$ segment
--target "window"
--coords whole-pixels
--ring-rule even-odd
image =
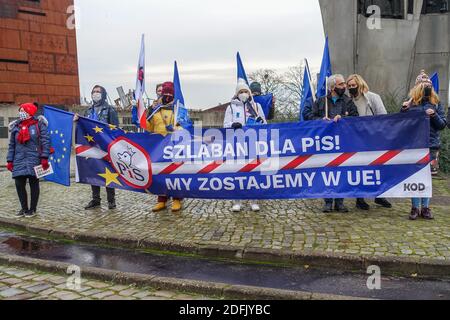
[[[4,119],[5,121],[4,117],[0,117],[0,127],[5,127],[5,122]]]
[[[374,13],[367,13],[369,7],[375,5],[380,7],[381,13],[382,18],[400,19],[404,19],[404,0],[358,0],[358,12],[366,16],[370,16]]]
[[[423,14],[436,13],[444,13],[448,12],[449,1],[447,0],[424,0],[424,3],[422,11]]]

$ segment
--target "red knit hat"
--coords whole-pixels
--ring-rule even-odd
[[[174,84],[171,82],[164,82],[162,86],[162,95],[169,95],[174,96]]]
[[[33,116],[37,113],[38,109],[38,108],[35,104],[31,103],[27,103],[23,104],[19,107],[21,108],[27,113],[31,116]]]

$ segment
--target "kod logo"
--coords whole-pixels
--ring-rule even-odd
[[[141,189],[148,189],[152,184],[152,178],[151,159],[147,152],[140,146],[124,137],[120,137],[109,145],[109,155],[112,164],[117,173],[125,180],[126,184],[134,188]]]
[[[412,192],[421,191],[419,192],[425,191],[426,187],[425,184],[421,183],[406,183],[408,184],[404,184],[404,191],[407,192],[407,191]]]

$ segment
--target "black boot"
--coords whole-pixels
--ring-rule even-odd
[[[101,202],[98,200],[91,200],[89,204],[85,207],[85,210],[88,210],[95,209],[101,206]]]
[[[333,211],[332,208],[332,203],[325,203],[325,204],[322,211],[324,213],[331,213]]]
[[[356,202],[356,207],[361,210],[367,211],[370,210],[370,207],[363,198],[358,198]]]
[[[335,199],[335,211],[342,213],[347,213],[349,212],[348,208],[344,205],[344,199]]]
[[[115,200],[108,202],[108,206],[109,210],[113,210],[117,208]]]
[[[375,200],[375,204],[379,205],[385,208],[392,208],[392,204],[389,202],[384,198],[378,198],[376,199]]]

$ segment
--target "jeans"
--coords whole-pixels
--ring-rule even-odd
[[[27,179],[30,185],[31,197],[30,210],[36,211],[38,203],[40,192],[39,181],[36,177],[30,176],[24,176],[15,178],[16,188],[20,203],[23,210],[28,210],[28,198],[26,189]]]
[[[429,198],[412,198],[412,204],[413,208],[420,208],[422,205],[422,208],[429,208],[430,203],[431,199]]]

